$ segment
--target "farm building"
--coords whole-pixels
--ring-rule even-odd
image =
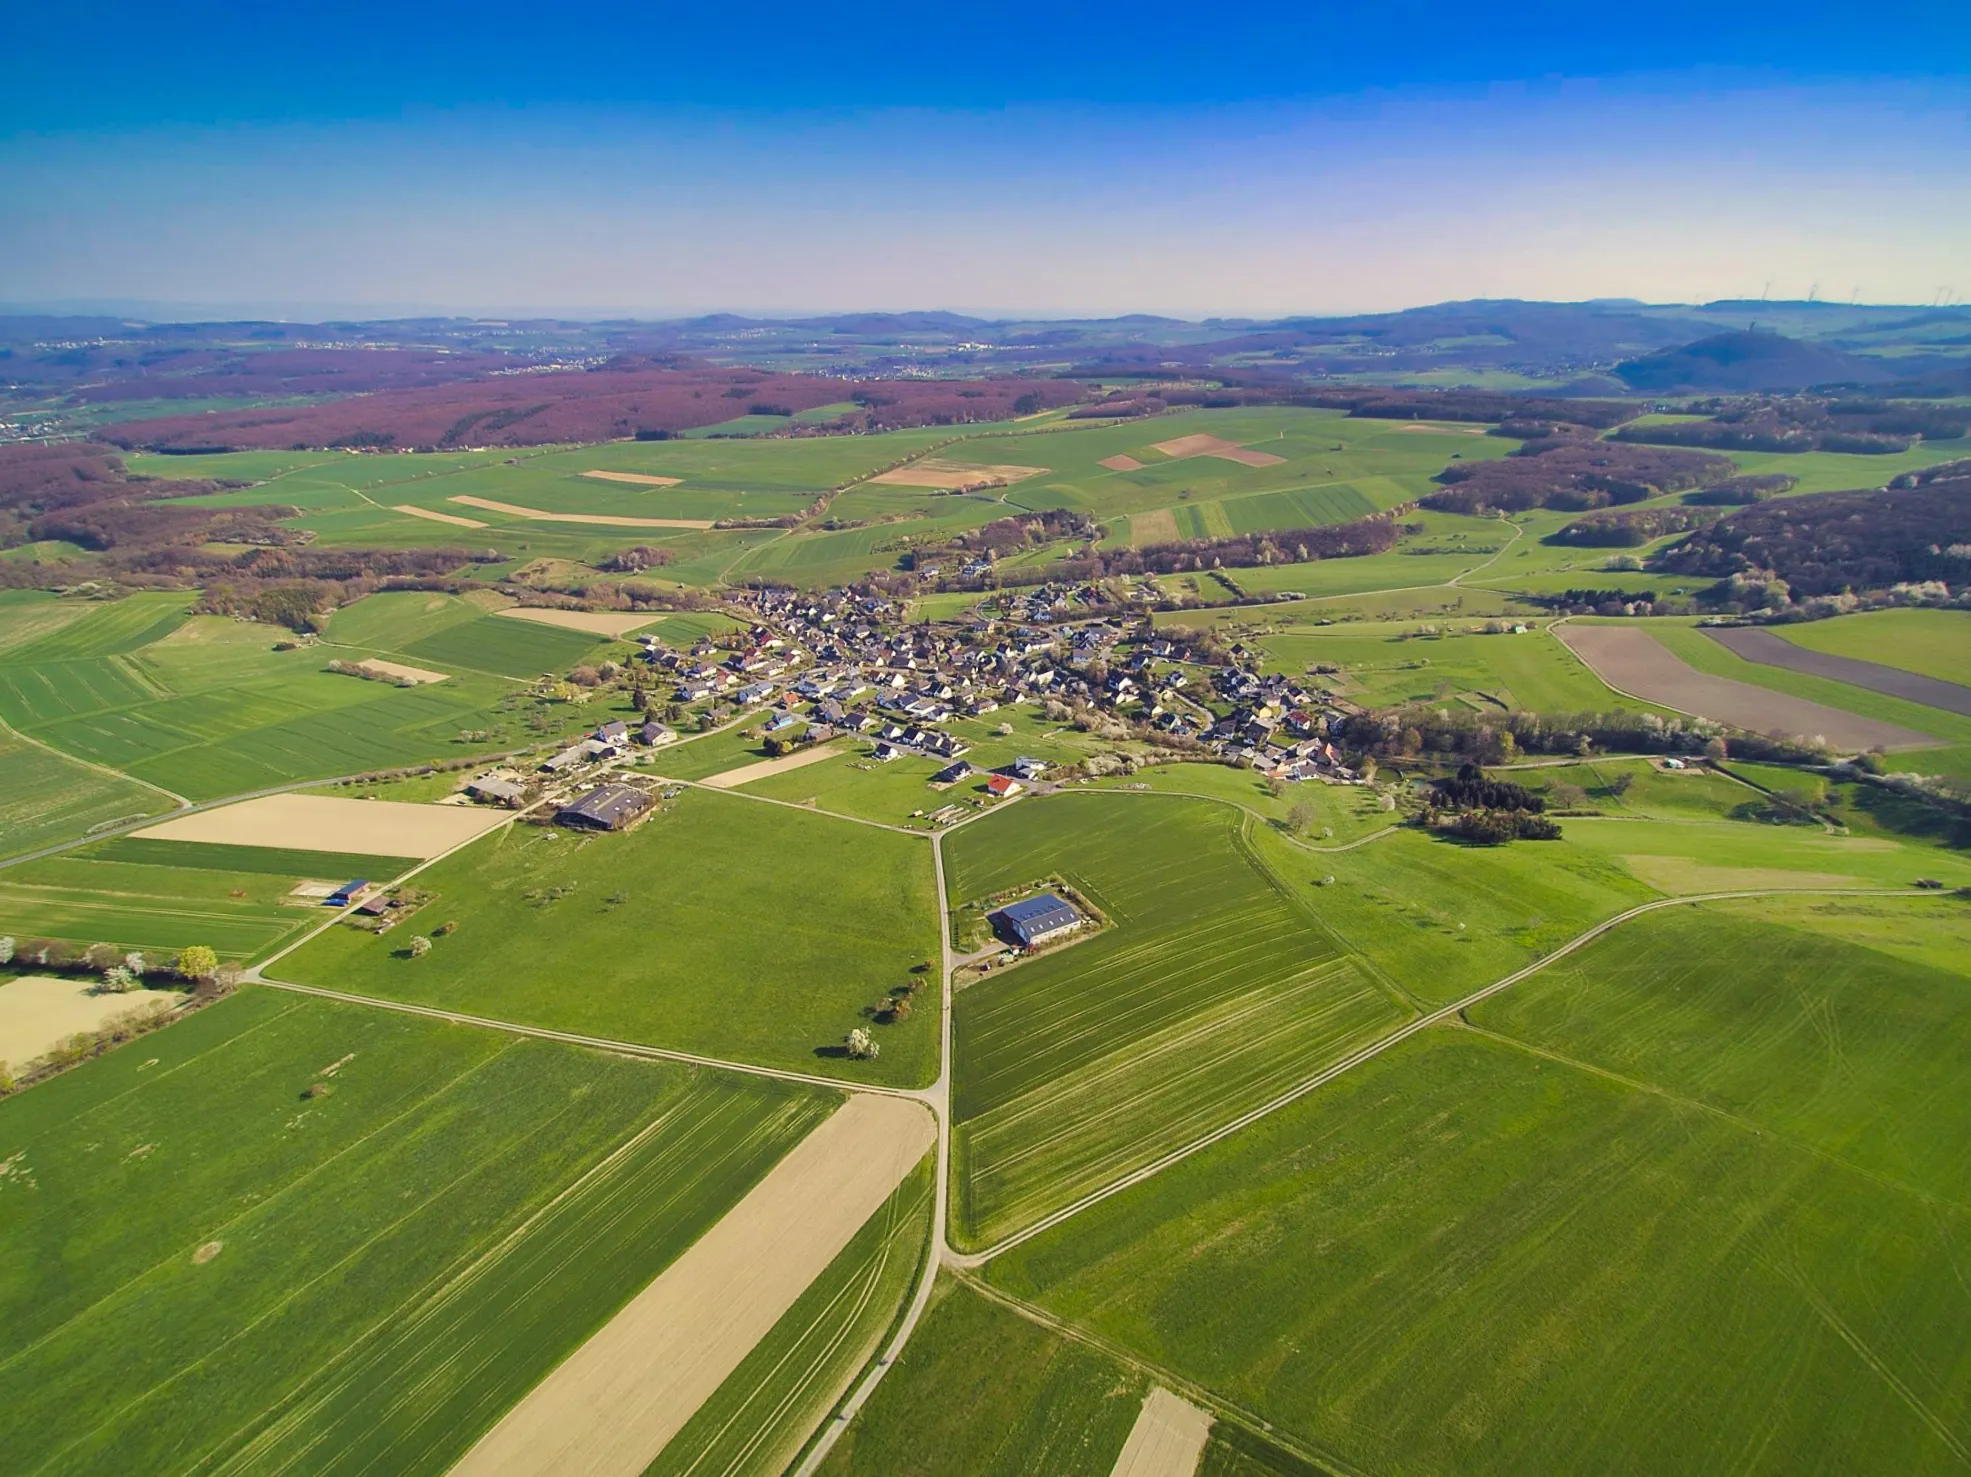
[[[1075,930],[1083,921],[1073,906],[1051,892],[1004,907],[995,915],[999,925],[1025,948],[1031,949]]]
[[[465,788],[466,794],[473,799],[509,807],[518,807],[524,803],[525,793],[521,786],[509,780],[491,776],[472,780]]]
[[[623,829],[650,808],[652,801],[648,793],[629,785],[611,782],[599,786],[559,810],[555,818],[559,824],[588,829],[610,831]]]
[[[372,884],[366,879],[355,879],[346,883],[324,900],[324,905],[337,908],[347,907],[358,901]]]
[[[1019,793],[1025,788],[1017,779],[1001,774],[993,774],[986,780],[986,787],[989,793],[997,797],[1009,797]]]

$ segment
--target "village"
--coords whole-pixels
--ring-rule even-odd
[[[741,592],[727,603],[744,627],[682,648],[645,635],[618,679],[635,692],[641,716],[606,721],[528,770],[505,766],[474,777],[463,793],[474,802],[550,812],[556,824],[612,832],[636,824],[656,801],[632,776],[682,736],[738,727],[757,734],[767,759],[783,759],[841,738],[860,738],[876,766],[913,754],[942,763],[926,784],[934,793],[972,782],[984,802],[1008,799],[1058,780],[1058,763],[1024,754],[982,770],[967,758],[974,745],[946,725],[1024,707],[1101,737],[1132,742],[1136,763],[1181,758],[1236,765],[1278,782],[1360,783],[1338,740],[1353,706],[1290,676],[1260,671],[1257,655],[1238,645],[1209,649],[1159,633],[1145,617],[1115,614],[1092,588],[1044,586],[1004,596],[1002,611],[939,624],[906,621],[902,603],[864,591],[802,592],[770,589]],[[967,812],[955,801],[929,813],[931,826],[949,824]]]

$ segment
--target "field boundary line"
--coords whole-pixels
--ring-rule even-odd
[[[1112,1340],[989,1283],[968,1271],[953,1269],[954,1281],[1027,1321],[1105,1355],[1261,1437],[1334,1477],[1368,1477],[1366,1470],[1353,1467],[1332,1456],[1317,1453],[1250,1410],[1231,1401],[1221,1393],[1169,1369]]]
[[[0,718],[0,734],[11,736],[57,757],[77,764],[107,776],[125,781],[168,797],[182,809],[193,807],[194,803],[189,798],[147,780],[100,763],[69,753],[30,735]]]
[[[926,1090],[870,1084],[725,1059],[636,1042],[573,1033],[411,1003],[263,977],[255,981],[265,987],[367,1007],[389,1010],[513,1035],[597,1049],[619,1055],[716,1069],[852,1093],[858,1092],[922,1101]]]
[[[932,834],[902,826],[772,797],[750,793],[738,788],[727,788],[709,784],[707,779],[718,778],[717,774],[698,780],[686,780],[654,773],[653,777],[666,784],[675,784],[796,810],[806,814],[819,815],[885,830],[898,834],[923,839]]]
[[[848,1391],[812,1438],[792,1477],[812,1477],[902,1353],[928,1307],[947,1251],[951,1154],[950,1083],[953,1048],[952,1022],[954,955],[951,945],[950,914],[942,847],[945,832],[931,833],[941,965],[941,1008],[939,1070],[933,1085],[918,1095],[933,1113],[936,1131],[936,1159],[932,1222],[911,1300],[882,1351],[851,1384]],[[979,813],[992,815],[1004,806]]]
[[[1700,894],[1657,899],[1628,909],[1588,929],[1536,961],[1449,1004],[1419,1016],[1270,1100],[1208,1133],[981,1251],[966,1254],[947,1247],[946,1263],[963,1270],[973,1270],[1117,1194],[1234,1135],[1408,1039],[1513,986],[1634,918],[1669,907],[1776,896],[1855,896],[1928,897],[1932,894],[1912,889],[1882,888],[1768,889]]]

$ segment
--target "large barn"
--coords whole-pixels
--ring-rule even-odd
[[[1073,906],[1051,892],[1004,907],[996,915],[1001,925],[1025,948],[1031,949],[1075,930],[1084,922]]]
[[[612,782],[599,786],[559,810],[556,816],[557,823],[574,827],[608,831],[621,830],[648,810],[652,804],[651,795],[630,785]]]

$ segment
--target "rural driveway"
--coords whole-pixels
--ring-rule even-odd
[[[1890,666],[1820,652],[1796,645],[1769,630],[1747,627],[1701,627],[1704,634],[1746,660],[1847,683],[1896,698],[1971,717],[1971,686],[1940,680]]]
[[[1555,624],[1553,632],[1613,690],[1646,702],[1762,735],[1777,731],[1799,738],[1821,737],[1837,749],[1857,752],[1879,746],[1888,750],[1935,746],[1937,738],[1752,684],[1699,672],[1662,645],[1649,631],[1633,626],[1587,626],[1571,624]]]

